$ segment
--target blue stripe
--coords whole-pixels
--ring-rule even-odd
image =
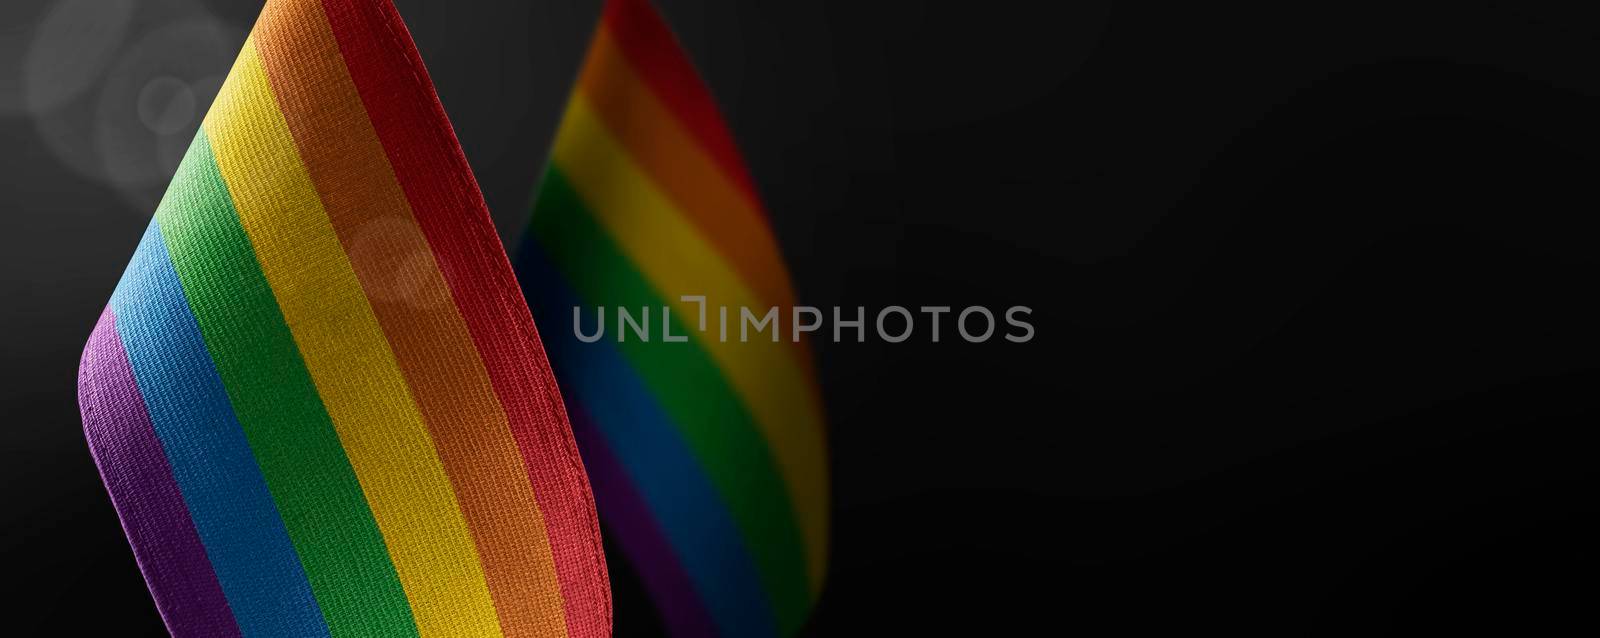
[[[518,252],[516,270],[540,330],[545,350],[554,368],[565,400],[583,407],[645,501],[724,636],[776,636],[775,619],[758,572],[736,524],[676,427],[617,348],[606,340],[582,344],[572,335],[571,308],[582,305],[574,291],[565,283],[531,234],[525,236]],[[593,437],[577,436],[580,444]],[[597,500],[605,500],[605,493],[596,493]]]
[[[328,628],[204,342],[172,264],[158,225],[152,222],[111,300],[119,331],[154,426],[215,573],[244,636],[329,636]]]

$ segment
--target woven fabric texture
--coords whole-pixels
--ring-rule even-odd
[[[177,636],[609,636],[611,620],[609,586],[589,484],[543,347],[478,190],[409,35],[389,0],[269,0],[84,352],[79,391],[88,442],[162,616]]]

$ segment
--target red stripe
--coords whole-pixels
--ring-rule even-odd
[[[698,140],[726,175],[746,193],[757,210],[761,210],[759,200],[740,154],[709,91],[673,34],[648,0],[607,0],[601,24],[611,31],[623,54],[651,90]]]
[[[550,539],[564,600],[568,635],[578,637],[611,635],[610,591],[592,496],[551,370],[532,320],[474,178],[403,21],[388,0],[322,0],[349,71],[417,221],[431,247],[507,413],[515,439],[527,465]]]

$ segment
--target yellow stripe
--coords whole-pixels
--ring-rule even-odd
[[[608,28],[598,29],[576,90],[581,93],[592,112],[624,147],[641,171],[646,174],[696,227],[709,245],[716,247],[740,277],[766,304],[781,306],[793,305],[794,298],[779,248],[762,212],[744,189],[737,185],[704,148],[702,141],[681,122],[638,75]]]
[[[679,301],[679,295],[706,295],[708,307],[707,333],[693,333],[717,362],[759,423],[790,489],[807,548],[809,580],[814,591],[821,586],[827,551],[827,484],[820,412],[787,336],[778,343],[754,336],[746,343],[738,343],[739,306],[760,313],[765,307],[677,208],[640,169],[595,114],[585,97],[580,93],[572,98],[554,148],[554,159],[589,208],[680,317],[698,318],[699,304]],[[730,342],[722,343],[717,336],[717,306],[729,306]]]
[[[354,468],[383,536],[423,636],[501,636],[480,561],[449,481],[394,356],[301,161],[285,121],[277,106],[253,40],[248,41],[203,124],[243,225]]]

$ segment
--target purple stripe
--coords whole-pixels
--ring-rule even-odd
[[[645,586],[651,593],[670,635],[677,637],[717,636],[717,632],[708,611],[696,594],[696,589],[676,557],[675,553],[651,514],[642,496],[635,490],[623,468],[609,448],[588,413],[574,401],[568,401],[566,406],[571,427],[583,453],[583,459],[596,499],[597,508],[608,533],[630,558]]]
[[[88,445],[149,587],[169,631],[176,636],[240,636],[239,630],[197,533],[155,431],[115,325],[115,317],[109,307],[103,313],[86,346],[80,366],[79,397]]]

